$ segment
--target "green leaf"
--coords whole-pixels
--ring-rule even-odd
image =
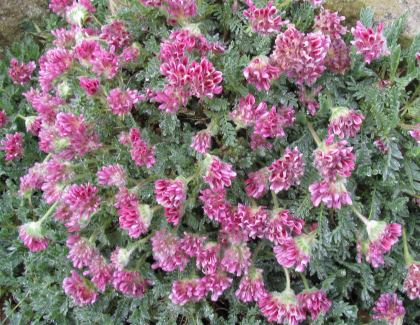
[[[360,20],[363,26],[367,28],[370,27],[372,27],[373,23],[373,20],[374,12],[369,5],[367,8],[362,8],[361,11],[360,16]]]

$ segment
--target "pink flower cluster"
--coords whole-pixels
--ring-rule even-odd
[[[94,302],[98,299],[98,295],[86,282],[83,278],[81,278],[77,272],[73,270],[70,271],[72,277],[66,277],[63,281],[63,288],[66,294],[69,294],[72,298],[76,306],[82,306],[95,303]]]
[[[276,67],[269,64],[269,58],[265,56],[261,55],[253,59],[245,69],[244,68],[243,74],[246,80],[251,84],[255,84],[258,91],[264,89],[268,91],[270,87],[269,81],[270,82],[275,78],[273,77],[279,78],[279,73],[280,69]]]
[[[413,131],[408,131],[408,132],[417,142],[420,147],[420,122],[418,125],[418,129]]]
[[[265,289],[262,276],[263,270],[261,269],[255,269],[250,271],[250,274],[243,277],[235,294],[241,301],[245,302],[258,301],[267,296],[269,292]]]
[[[226,191],[223,186],[218,188],[202,190],[199,192],[203,195],[198,197],[204,204],[203,208],[204,212],[210,219],[215,221],[222,222],[227,219],[232,212],[233,208],[229,202],[225,200]]]
[[[277,12],[277,8],[273,5],[273,1],[271,1],[267,4],[266,8],[258,8],[253,4],[251,0],[248,0],[249,9],[245,10],[243,13],[243,15],[251,20],[252,30],[254,32],[260,32],[261,36],[265,36],[272,33],[279,32],[281,29],[282,25],[286,24],[290,21],[282,21],[281,16],[273,17]]]
[[[372,28],[368,28],[364,27],[360,21],[358,21],[356,28],[352,28],[351,31],[355,38],[351,43],[356,46],[358,50],[357,54],[361,54],[365,57],[364,61],[370,64],[373,58],[379,58],[381,54],[388,55],[391,53],[387,49],[387,44],[385,36],[381,32],[383,28],[383,24],[381,22],[378,27],[377,32],[374,32]]]
[[[206,131],[202,132],[200,132],[195,136],[192,139],[193,141],[190,147],[202,154],[206,154],[211,142],[211,133]]]
[[[146,232],[150,224],[152,214],[148,205],[139,204],[137,197],[131,200],[127,200],[127,202],[122,203],[121,209],[118,210],[118,215],[120,215],[119,222],[120,228],[129,230],[128,234],[130,237],[137,238],[142,234]]]
[[[136,107],[136,103],[140,100],[145,99],[145,95],[138,95],[138,90],[130,90],[129,88],[123,93],[119,87],[114,89],[110,90],[110,96],[106,98],[110,104],[110,108],[112,109],[114,114],[120,116],[120,118],[124,114],[130,114],[132,107]]]
[[[283,33],[277,35],[275,49],[271,57],[274,66],[279,68],[281,72],[286,72],[289,78],[297,77],[297,84],[301,85],[305,82],[308,86],[312,85],[326,68],[324,64],[328,49],[330,48],[331,40],[329,36],[324,34],[320,31],[305,35],[297,30],[293,24],[289,24],[287,30]]]
[[[209,161],[205,176],[203,176],[204,181],[209,184],[210,188],[213,190],[225,187],[230,187],[231,183],[231,179],[235,179],[237,174],[232,170],[232,166],[228,164],[223,162],[217,157],[212,156],[209,157]]]
[[[7,161],[15,159],[20,157],[23,155],[24,151],[22,144],[24,141],[22,136],[19,132],[18,134],[16,131],[14,135],[10,134],[6,134],[6,140],[1,140],[1,144],[5,147],[0,147],[0,150],[2,150],[6,151],[6,156],[5,160]]]
[[[244,127],[248,125],[256,123],[256,122],[261,115],[266,112],[267,105],[264,101],[255,106],[255,98],[252,94],[248,94],[245,98],[240,98],[240,100],[237,108],[230,113],[229,114],[230,116],[238,126]]]
[[[10,63],[11,63],[11,67],[9,70],[9,75],[12,79],[15,84],[26,85],[32,78],[32,74],[33,72],[36,68],[35,62],[31,61],[27,64],[23,63],[19,66],[18,62],[16,59],[12,59]]]
[[[174,180],[157,180],[155,183],[155,188],[154,192],[156,195],[156,199],[157,203],[163,206],[165,210],[165,215],[168,219],[168,222],[171,222],[175,225],[177,225],[183,213],[183,209],[182,204],[186,201],[185,182],[181,179]]]
[[[126,31],[126,27],[121,21],[113,20],[110,25],[103,25],[101,28],[101,33],[98,38],[105,40],[108,45],[113,46],[118,50],[127,47],[130,43],[132,38],[130,34]]]
[[[316,115],[316,110],[321,107],[320,106],[315,98],[323,88],[322,86],[318,86],[316,89],[309,93],[306,92],[304,87],[300,87],[298,95],[299,95],[299,99],[309,111],[313,117],[314,116]]]
[[[27,247],[32,251],[37,252],[35,251],[45,250],[48,246],[49,238],[45,237],[43,233],[43,230],[40,224],[36,222],[31,222],[23,225],[19,227],[19,235],[22,240]]]
[[[154,269],[160,268],[164,271],[170,272],[178,269],[182,272],[186,266],[189,261],[188,256],[182,251],[180,239],[167,232],[166,228],[163,231],[156,231],[155,236],[151,238],[153,249],[153,258],[156,262],[151,266],[153,270]]]
[[[154,150],[157,148],[154,146],[149,146],[147,142],[142,139],[142,135],[139,130],[139,128],[131,129],[128,135],[128,141],[120,141],[124,144],[129,143],[131,147],[130,153],[133,161],[135,161],[135,164],[139,166],[146,165],[147,168],[151,168],[156,162],[154,158]]]
[[[296,325],[300,322],[306,320],[306,313],[297,300],[295,295],[293,291],[289,289],[290,290],[279,293],[270,293],[265,297],[259,300],[259,307],[264,316],[268,318],[268,322],[274,321],[278,323],[286,324],[286,322],[291,325]]]
[[[407,266],[408,272],[408,273],[404,281],[403,290],[407,292],[408,297],[412,300],[419,298],[420,298],[420,263],[416,262],[411,263],[413,264]]]
[[[403,302],[399,300],[397,294],[394,293],[393,295],[387,293],[381,295],[378,301],[375,302],[376,307],[373,308],[373,311],[377,313],[373,315],[373,319],[381,319],[385,321],[389,324],[396,324],[394,325],[402,324],[406,311],[403,306]]]
[[[372,263],[373,267],[377,267],[384,264],[383,254],[390,251],[392,246],[397,243],[398,239],[402,234],[402,228],[400,224],[395,223],[391,224],[381,221],[370,220],[366,225],[366,230],[368,235],[368,239],[362,242],[363,236],[361,236],[357,244],[358,252],[358,263],[361,263],[362,252],[366,253],[366,261]]]
[[[310,290],[297,294],[296,298],[304,310],[309,310],[311,314],[312,320],[313,322],[317,318],[320,312],[323,311],[328,312],[332,305],[331,300],[327,298],[326,294],[321,290],[314,291]]]
[[[270,219],[268,221],[267,230],[265,234],[265,237],[276,245],[284,245],[287,239],[291,238],[292,232],[293,232],[299,235],[302,233],[302,229],[305,224],[303,220],[298,218],[294,215],[291,214],[289,210],[276,210],[271,213]]]
[[[151,280],[145,278],[135,271],[126,271],[114,271],[112,278],[112,284],[115,289],[127,295],[131,295],[135,297],[142,297],[146,289],[146,284],[152,284]]]
[[[349,110],[346,108],[337,108],[335,111],[334,109],[332,114],[328,130],[328,134],[330,135],[333,133],[337,135],[340,139],[352,137],[356,137],[356,131],[359,131],[361,126],[362,122],[365,118],[362,114],[355,113],[355,110]]]

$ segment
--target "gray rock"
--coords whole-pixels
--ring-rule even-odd
[[[374,29],[382,22],[386,28],[390,22],[394,22],[408,10],[408,17],[405,22],[403,32],[400,39],[401,44],[405,48],[409,47],[415,35],[420,32],[420,0],[327,0],[324,5],[324,7],[333,11],[339,11],[340,15],[346,16],[346,24],[349,28],[356,25],[356,23],[360,16],[360,12],[361,8],[369,6],[374,10]]]
[[[22,39],[25,32],[25,30],[20,24],[25,21],[30,21],[42,26],[43,17],[52,13],[48,7],[49,1],[47,0],[0,0],[0,58],[5,58],[5,53],[6,47],[10,47],[16,39]]]

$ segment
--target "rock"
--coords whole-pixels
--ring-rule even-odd
[[[324,7],[333,11],[339,11],[340,15],[346,16],[346,20],[345,22],[349,30],[356,25],[356,23],[360,16],[360,10],[364,7],[370,6],[374,12],[374,27],[375,30],[379,23],[383,23],[386,28],[390,22],[394,22],[408,10],[408,17],[405,22],[403,31],[399,41],[402,45],[403,49],[409,47],[415,35],[420,32],[420,27],[419,23],[420,19],[420,0],[328,0],[324,3]]]
[[[25,32],[25,29],[20,25],[23,21],[30,21],[35,23],[42,26],[43,18],[51,13],[50,9],[48,7],[50,1],[42,0],[0,0],[0,58],[5,58],[6,47],[10,47],[16,39],[22,39]]]

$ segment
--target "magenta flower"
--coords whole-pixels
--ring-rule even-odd
[[[79,63],[85,67],[89,68],[93,67],[92,66],[91,60],[95,60],[97,56],[101,57],[105,61],[108,56],[109,59],[113,59],[112,55],[106,56],[105,52],[101,54],[100,43],[94,40],[89,41],[85,40],[82,40],[81,44],[74,46],[74,57]],[[98,71],[102,68],[99,61],[96,63]],[[115,61],[114,62],[116,65]]]
[[[243,14],[245,17],[250,18],[253,32],[259,32],[263,37],[269,34],[281,31],[281,26],[290,22],[287,20],[282,22],[281,16],[273,17],[277,12],[277,8],[273,5],[273,1],[269,1],[266,8],[259,8],[255,7],[253,3],[249,1],[249,9],[244,11]]]
[[[114,185],[120,187],[124,187],[127,183],[126,177],[126,173],[122,166],[118,164],[114,165],[110,165],[107,167],[103,166],[102,171],[98,171],[97,173],[99,180],[98,184],[101,185],[107,185],[111,186]]]
[[[17,191],[18,195],[20,195],[26,197],[30,196],[31,193],[34,188],[32,185],[31,181],[30,176],[31,175],[27,174],[22,177],[20,177],[20,188],[18,192]]]
[[[188,18],[196,16],[196,13],[197,7],[194,1],[195,0],[188,0],[180,2],[179,1],[171,0],[166,0],[165,2],[168,6],[169,7],[163,6],[162,5],[162,9],[166,10],[171,18],[173,19],[171,21],[172,23],[174,19],[183,21],[184,20]]]
[[[267,317],[269,322],[274,321],[280,324],[296,325],[300,322],[306,320],[306,313],[297,300],[293,290],[287,288],[284,292],[280,293],[269,293],[258,301],[261,311],[265,317]]]
[[[6,140],[1,140],[1,144],[5,147],[0,147],[0,150],[4,150],[7,151],[5,161],[13,160],[22,156],[24,152],[22,145],[24,141],[22,135],[16,132],[15,133],[14,135],[10,134],[6,134]]]
[[[207,153],[207,149],[210,148],[211,138],[211,133],[206,131],[202,132],[200,132],[195,136],[191,139],[193,140],[191,146],[190,144],[190,148],[191,148],[202,154],[206,154]]]
[[[251,149],[254,150],[259,147],[262,148],[267,147],[268,149],[272,149],[273,146],[272,145],[263,135],[252,134],[250,137],[251,140],[250,145]]]
[[[124,48],[120,56],[119,57],[122,61],[126,63],[134,60],[134,61],[138,62],[137,61],[138,56],[139,58],[140,52],[136,44],[133,45],[129,47],[125,48]]]
[[[66,242],[66,245],[69,249],[69,254],[66,258],[73,260],[73,267],[81,269],[85,266],[89,265],[94,256],[98,254],[98,252],[95,248],[90,245],[89,241],[84,238],[79,236],[79,234],[74,235],[70,235]]]
[[[289,24],[288,29],[284,32],[277,35],[275,43],[275,48],[273,53],[271,56],[272,64],[280,69],[281,73],[282,72],[289,70],[293,68],[295,64],[295,60],[298,60],[299,53],[298,53],[305,36],[304,34],[297,30],[293,24]]]
[[[263,139],[270,138],[284,137],[285,135],[284,131],[282,127],[285,122],[283,116],[278,113],[275,105],[273,105],[270,111],[265,112],[259,116],[254,127],[254,135],[261,135]]]
[[[123,48],[129,45],[132,38],[131,35],[127,32],[126,27],[122,22],[114,20],[113,19],[111,25],[103,25],[101,28],[101,34],[99,35],[99,39],[104,39],[109,46],[114,46],[118,50]]]
[[[190,66],[188,73],[191,80],[190,88],[193,95],[199,98],[203,98],[207,96],[208,98],[212,98],[216,94],[220,94],[224,88],[221,86],[215,86],[223,81],[222,72],[216,71],[211,62],[209,62],[204,56],[201,58],[201,62],[197,62],[193,61]]]
[[[213,190],[224,187],[230,187],[231,183],[231,179],[233,179],[237,176],[236,172],[232,171],[232,166],[219,160],[219,158],[214,156],[210,156],[207,160],[208,167],[205,176],[203,176],[204,181],[208,183],[211,189]]]
[[[96,10],[90,2],[89,0],[73,0],[73,4],[66,9],[66,13],[67,21],[73,26],[77,26],[82,27],[85,22],[92,20],[91,14],[95,12]]]
[[[269,81],[270,82],[275,78],[273,77],[279,78],[279,71],[280,69],[276,67],[269,64],[269,58],[265,56],[261,55],[253,59],[245,69],[244,68],[243,74],[250,84],[255,84],[258,91],[264,89],[268,91],[270,87]],[[272,4],[272,0],[269,4]]]
[[[75,36],[78,31],[80,31],[80,29],[65,30],[64,28],[60,28],[62,29],[51,30],[51,34],[56,38],[52,43],[56,45],[59,48],[70,48],[74,46],[76,41],[75,40]]]
[[[73,300],[74,304],[77,306],[82,306],[94,303],[98,298],[98,294],[87,284],[85,279],[81,278],[77,272],[71,269],[71,277],[64,278],[63,283],[63,288],[66,294],[69,294]]]
[[[347,143],[347,141],[343,140],[333,144],[334,134],[330,134],[327,140],[324,140],[313,153],[314,157],[314,166],[319,170],[320,174],[327,180],[337,180],[337,176],[344,177],[351,177],[351,172],[355,166],[354,159],[357,157],[352,153],[353,147],[344,147]]]
[[[295,111],[289,107],[287,107],[279,110],[278,113],[283,117],[285,121],[283,125],[283,127],[289,127],[293,126],[293,122],[297,119],[294,117]]]
[[[131,295],[139,298],[143,296],[147,284],[152,284],[151,280],[145,278],[135,271],[115,271],[113,274],[112,283],[115,289],[116,290],[121,292],[127,295]]]
[[[198,290],[206,293],[210,291],[212,292],[211,299],[213,301],[217,301],[218,299],[223,293],[230,285],[234,279],[229,278],[225,273],[221,271],[216,272],[211,274],[207,274],[204,278],[195,280],[199,284],[196,290]]]
[[[122,206],[122,208],[118,210],[118,215],[120,215],[119,222],[120,228],[129,230],[129,236],[134,238],[138,238],[142,234],[146,232],[149,226],[152,217],[152,213],[149,206],[147,205],[140,204],[136,201],[130,201],[129,204]]]
[[[8,124],[8,123],[5,110],[1,110],[3,111],[0,111],[0,128]]]
[[[146,142],[141,139],[137,140],[131,144],[132,148],[130,151],[131,155],[133,161],[135,161],[135,164],[139,166],[146,165],[146,168],[151,168],[156,162],[154,158],[154,150],[157,148],[154,146],[149,146]]]
[[[372,316],[373,319],[380,319],[387,322],[388,324],[395,325],[402,325],[403,321],[406,311],[403,305],[403,301],[398,300],[398,296],[394,293],[393,295],[386,293],[380,296],[379,300],[375,302],[376,308],[375,306],[372,310],[377,313]]]
[[[59,137],[70,137],[74,136],[74,134],[83,132],[86,129],[84,116],[82,114],[78,117],[70,113],[59,112],[56,117],[55,126],[58,133]]]
[[[219,254],[221,245],[213,242],[209,242],[203,247],[198,251],[196,264],[197,268],[201,269],[204,274],[211,274],[215,272],[219,265],[220,260],[220,256]]]
[[[345,20],[345,16],[338,16],[338,12],[331,13],[328,9],[321,11],[319,15],[315,17],[315,21],[314,28],[321,30],[324,34],[329,35],[332,40],[341,40],[341,35],[346,35],[347,31],[346,27],[342,26],[340,22]]]
[[[347,204],[352,205],[353,203],[349,194],[345,186],[346,181],[345,177],[341,179],[336,181],[324,181],[320,183],[316,182],[308,187],[311,194],[311,199],[315,207],[318,207],[322,201],[328,208],[341,209],[341,204]]]
[[[385,154],[389,149],[387,145],[384,140],[379,139],[373,142],[373,144],[379,149],[382,154]]]
[[[25,224],[24,224],[19,227],[19,236],[24,241],[24,245],[28,247],[30,251],[35,251],[45,250],[48,246],[49,238],[45,237],[43,227],[42,229],[41,223],[37,222],[30,222]]]
[[[72,209],[71,211],[70,206],[62,202],[57,206],[56,211],[53,215],[54,218],[63,223],[69,222],[73,215]]]
[[[420,298],[420,263],[414,262],[413,263],[413,264],[407,266],[406,268],[408,269],[408,273],[404,281],[403,290],[407,292],[407,294],[411,300],[415,299]]]
[[[33,72],[36,68],[35,62],[31,61],[27,64],[23,63],[19,66],[18,62],[16,59],[12,59],[10,63],[11,63],[11,67],[9,70],[9,75],[12,80],[13,80],[14,84],[26,85],[32,78],[32,74]]]
[[[253,173],[248,174],[248,180],[245,181],[246,186],[247,184],[246,190],[249,197],[253,197],[257,199],[261,198],[269,188],[269,173],[267,167]]]
[[[130,260],[130,255],[131,253],[127,250],[123,248],[119,247],[117,247],[114,252],[111,253],[110,260],[112,264],[113,268],[114,268],[119,271],[122,271],[128,264]]]
[[[288,212],[288,210],[282,210],[284,211],[272,212],[271,217],[268,222],[267,229],[266,234],[265,232],[265,237],[276,245],[284,245],[285,241],[292,235],[287,231],[286,225],[283,222],[282,217],[281,219],[282,214]]]
[[[156,195],[156,202],[166,208],[181,207],[183,202],[186,200],[185,184],[183,179],[178,178],[174,180],[157,180],[155,183],[155,188],[154,192]]]
[[[301,154],[296,146],[293,152],[287,147],[285,153],[282,158],[274,162],[268,169],[271,174],[269,180],[271,184],[270,189],[274,191],[276,194],[283,190],[288,190],[292,185],[297,184],[301,184],[299,179],[304,173],[304,168],[305,164],[303,163],[302,158],[303,154]]]
[[[205,214],[212,220],[216,221],[221,222],[227,218],[228,214],[230,214],[232,210],[232,206],[229,202],[225,200],[226,190],[222,187],[217,187],[219,188],[202,190],[200,192],[202,195],[198,197],[204,203],[203,209]]]
[[[229,112],[230,117],[234,120],[235,124],[241,127],[245,127],[250,124],[252,124],[256,122],[260,116],[266,112],[267,104],[264,102],[259,103],[258,105],[254,105],[255,103],[255,98],[252,94],[248,94],[245,98],[240,98],[239,104],[237,108],[230,113]]]
[[[99,136],[95,134],[95,130],[87,127],[83,127],[72,135],[70,139],[71,147],[71,152],[72,154],[77,152],[77,155],[81,157],[87,152],[95,151],[99,149],[102,145],[99,141]]]
[[[420,122],[418,126],[419,128],[416,130],[412,131],[408,131],[408,132],[417,142],[420,147]]]
[[[131,201],[139,202],[139,201],[135,193],[130,193],[127,188],[123,187],[121,187],[120,189],[119,187],[119,191],[115,196],[115,197],[117,200],[117,201],[114,205],[115,208],[120,208],[125,205],[129,205]]]
[[[310,290],[297,294],[296,298],[299,302],[300,306],[305,310],[309,310],[312,317],[312,321],[315,321],[321,311],[325,311],[327,314],[333,304],[327,297],[325,293],[321,290],[313,289],[314,290]]]
[[[377,32],[375,33],[372,28],[365,28],[360,21],[357,21],[357,25],[356,28],[351,28],[351,31],[355,38],[351,43],[356,46],[358,50],[357,54],[361,54],[365,57],[364,61],[370,64],[373,58],[379,58],[381,54],[388,55],[391,53],[387,50],[387,44],[385,36],[381,32],[383,28],[383,24],[381,23],[379,24]]]
[[[65,192],[66,191],[66,187],[63,183],[59,182],[58,183],[52,182],[47,182],[42,184],[41,189],[44,192],[43,195],[44,198],[48,204],[52,204],[53,203],[61,200],[62,196]]]
[[[359,249],[359,257],[363,250],[366,254],[366,261],[371,262],[374,267],[377,267],[385,263],[382,256],[385,253],[390,251],[392,246],[398,241],[398,237],[402,236],[402,229],[401,225],[396,223],[388,224],[382,221],[371,220],[366,224],[366,228],[368,235],[368,240],[362,243]],[[359,260],[360,263],[360,257]]]
[[[102,75],[106,78],[110,79],[114,78],[119,71],[119,66],[120,64],[117,55],[113,52],[115,52],[115,47],[111,45],[109,53],[104,49],[98,49],[93,52],[92,57],[89,62],[89,64],[93,65],[92,72],[97,72],[98,76],[102,76]]]
[[[189,60],[188,56],[185,56],[179,60],[179,61],[175,59],[171,59],[167,62],[162,63],[160,67],[160,73],[165,76],[167,81],[170,85],[175,87],[181,89],[186,86],[191,82],[191,75],[189,72]]]
[[[120,118],[124,114],[130,114],[133,105],[136,109],[136,103],[140,100],[145,99],[145,95],[138,95],[138,90],[130,90],[129,88],[123,93],[120,88],[110,90],[110,96],[106,98],[109,102],[114,114],[120,116]]]
[[[99,89],[100,85],[100,83],[98,79],[88,79],[84,77],[82,77],[79,82],[81,86],[87,93],[87,97],[90,97],[96,94],[98,94],[100,93]]]
[[[220,261],[221,269],[229,273],[236,274],[236,276],[241,276],[243,271],[244,274],[248,274],[248,269],[252,264],[250,259],[251,257],[251,252],[249,248],[246,244],[246,242],[232,242],[230,246],[225,250],[223,259]]]
[[[260,238],[264,237],[267,230],[267,226],[268,218],[269,211],[266,211],[264,206],[261,206],[255,209],[246,206],[239,203],[238,208],[235,212],[235,216],[238,218],[239,224],[242,230],[245,234],[251,238],[255,239],[256,237]]]
[[[258,301],[268,295],[268,291],[264,287],[263,279],[261,274],[264,273],[262,269],[251,269],[249,275],[244,276],[241,280],[239,287],[235,294],[238,298],[244,302]]]
[[[156,95],[154,98],[157,102],[162,104],[157,109],[165,109],[166,112],[170,114],[176,113],[179,109],[181,104],[185,107],[187,104],[188,99],[191,95],[191,92],[183,90],[173,86],[164,85],[164,91],[156,91]]]
[[[39,82],[41,89],[45,92],[52,90],[52,82],[55,80],[67,71],[71,69],[73,65],[73,54],[70,50],[61,48],[55,48],[47,51],[47,53],[39,59],[40,68],[39,77]]]
[[[176,39],[172,42],[166,39],[163,43],[160,44],[160,53],[159,60],[161,63],[168,62],[181,62],[182,60],[185,56],[185,51],[188,43],[181,40]],[[182,30],[182,29],[178,31],[179,32],[183,31]]]
[[[305,235],[294,237],[288,237],[284,242],[283,246],[274,246],[273,250],[276,255],[276,258],[279,264],[287,268],[290,268],[296,265],[295,271],[301,273],[303,272],[310,259],[310,242],[312,238]]]
[[[197,290],[199,283],[194,279],[184,279],[180,281],[174,281],[171,294],[169,295],[169,299],[171,299],[172,303],[182,306],[189,302],[198,302],[203,299],[207,292],[203,290]]]
[[[71,164],[61,159],[56,155],[52,155],[52,157],[49,161],[45,163],[45,167],[46,171],[44,179],[45,182],[51,182],[55,183],[60,182],[65,182],[71,179],[75,174],[71,168]]]
[[[351,65],[352,61],[349,55],[351,51],[351,46],[347,46],[342,39],[338,40],[334,39],[331,41],[331,45],[326,57],[325,62],[325,66],[336,73],[344,75],[347,70]]]
[[[362,114],[358,114],[353,110],[349,110],[345,107],[341,107],[333,110],[333,114],[332,114],[328,130],[329,135],[333,133],[337,135],[340,139],[352,137],[356,137],[356,131],[359,131],[361,126],[362,122],[365,118]]]
[[[87,185],[81,185],[73,184],[66,194],[64,194],[62,199],[66,204],[70,205],[70,207],[73,211],[74,215],[80,220],[83,216],[85,220],[88,220],[90,214],[97,211],[99,206],[101,199],[97,194],[98,188],[96,187],[92,187],[89,181]]]
[[[51,10],[59,15],[65,16],[66,10],[69,5],[70,7],[71,1],[72,0],[51,0],[49,6],[50,9],[53,9]]]
[[[197,256],[197,255],[202,247],[204,242],[207,238],[208,237],[202,236],[188,234],[187,232],[183,232],[185,237],[180,240],[180,244],[184,245],[181,248],[185,253],[186,254],[191,257]]]
[[[89,274],[93,275],[91,282],[96,283],[99,290],[105,293],[106,285],[111,283],[113,266],[112,264],[107,264],[105,258],[101,255],[96,255],[92,260],[89,266],[89,270],[83,272],[83,276],[89,275]]]
[[[38,113],[38,118],[44,123],[49,125],[49,126],[54,124],[56,116],[59,111],[57,106],[64,104],[66,101],[57,97],[53,97],[48,94],[42,93],[38,89],[34,90],[31,86],[31,90],[25,93],[22,93],[23,96],[25,96],[32,106]]]
[[[162,0],[140,0],[140,1],[144,6],[155,7],[161,7],[162,5]]]
[[[151,265],[152,269],[156,269],[159,267],[164,271],[170,272],[175,270],[179,268],[182,273],[190,259],[184,254],[181,248],[181,242],[179,238],[175,237],[165,229],[162,231],[156,231],[155,236],[151,238],[153,249],[153,258],[156,262],[155,264]]]

